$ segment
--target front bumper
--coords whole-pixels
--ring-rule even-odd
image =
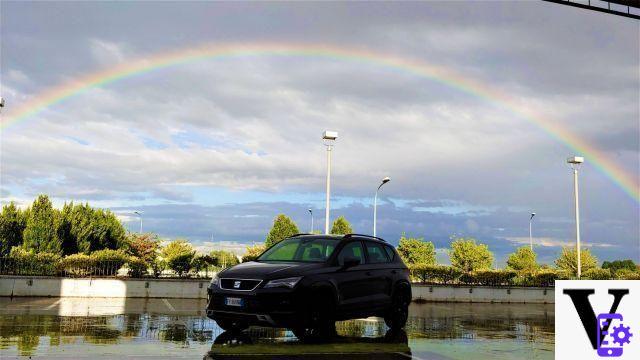
[[[300,324],[300,320],[304,317],[297,315],[301,314],[301,298],[294,290],[286,289],[256,289],[252,291],[237,291],[221,289],[217,287],[213,288],[209,287],[208,290],[207,316],[214,320],[228,320],[245,323],[248,325],[254,325],[276,327],[294,327]],[[230,306],[225,304],[225,297],[240,298],[242,299],[243,306]]]

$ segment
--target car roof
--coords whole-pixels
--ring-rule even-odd
[[[368,240],[377,242],[388,243],[384,239],[368,235],[360,234],[348,234],[344,235],[326,234],[309,234],[302,233],[291,236],[291,238],[302,237],[312,239],[321,239],[342,240],[355,239],[364,240]]]

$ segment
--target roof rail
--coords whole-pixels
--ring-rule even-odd
[[[376,239],[384,242],[388,242],[387,241],[379,237],[376,237],[376,236],[361,234],[352,233],[344,235],[344,238],[358,237],[362,237]]]
[[[299,233],[295,234],[289,237],[295,237],[307,235],[312,235],[314,234],[304,233]]]

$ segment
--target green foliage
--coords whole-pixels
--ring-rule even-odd
[[[147,274],[148,262],[142,259],[135,256],[129,256],[127,261],[128,275],[131,277],[137,278],[142,277]]]
[[[493,253],[489,250],[487,245],[483,244],[476,244],[476,240],[472,238],[457,238],[452,243],[449,253],[452,266],[464,272],[468,272],[482,270],[489,270],[493,262]]]
[[[423,283],[427,283],[432,282],[446,284],[453,282],[459,278],[462,274],[459,270],[450,266],[426,264],[427,263],[422,263],[418,264],[409,265],[412,278],[417,278]]]
[[[171,242],[163,248],[161,253],[163,258],[167,265],[167,267],[174,271],[180,276],[190,271],[192,266],[192,261],[196,253],[191,244],[184,240],[176,240]]]
[[[554,261],[558,269],[568,272],[570,276],[577,277],[577,252],[575,247],[563,247],[560,257]],[[598,261],[596,257],[592,255],[589,249],[582,249],[580,259],[581,257],[581,272],[584,273],[591,269],[596,268]]]
[[[222,250],[215,250],[210,253],[210,255],[213,259],[215,265],[225,268],[236,265],[239,261],[235,254],[231,252]]]
[[[613,275],[616,275],[618,271],[623,270],[629,270],[633,272],[637,270],[636,264],[630,259],[625,260],[616,260],[612,262],[606,261],[603,262],[602,267],[604,269],[609,269]]]
[[[614,275],[616,279],[623,280],[640,280],[640,272],[623,268],[616,271]]]
[[[399,244],[397,250],[403,260],[408,266],[417,264],[434,265],[436,261],[435,245],[431,242],[424,242],[422,238],[406,238],[404,234],[403,234],[399,241]]]
[[[332,227],[330,232],[331,234],[340,235],[350,234],[353,233],[353,230],[350,223],[348,222],[344,216],[340,216],[333,222]]]
[[[129,233],[126,238],[126,251],[129,255],[134,256],[150,264],[157,258],[160,247],[160,241],[157,235],[152,233]]]
[[[514,279],[517,275],[516,271],[510,270],[481,270],[468,273],[462,275],[461,279],[468,278],[467,283],[489,286],[511,285]]]
[[[14,246],[8,255],[9,261],[4,265],[9,269],[4,269],[2,270],[17,275],[53,276],[57,274],[57,267],[61,257],[57,254],[44,252],[36,253],[33,251],[28,251],[21,247]]]
[[[61,243],[57,234],[57,223],[58,217],[49,199],[46,195],[40,195],[34,202],[29,212],[23,235],[23,246],[27,249],[34,250],[37,252],[48,252],[58,254],[62,253]]]
[[[0,214],[0,257],[7,256],[11,250],[12,247],[21,245],[23,240],[23,232],[26,226],[26,218],[24,213],[16,206],[14,202],[11,202],[7,205],[3,206],[2,211]]]
[[[254,261],[257,257],[261,255],[265,250],[266,249],[264,245],[257,244],[253,246],[247,246],[245,254],[242,257],[242,262]]]
[[[608,280],[612,278],[612,275],[610,270],[608,269],[596,268],[590,268],[582,273],[581,275],[586,279],[597,280]]]
[[[279,214],[274,220],[273,225],[265,241],[265,246],[269,247],[287,238],[299,233],[299,230],[297,226],[290,218],[283,214]]]
[[[87,254],[97,250],[122,248],[126,245],[125,238],[125,230],[121,223],[113,213],[108,210],[99,209],[95,209],[86,204],[79,204],[75,205],[73,203],[66,204],[62,211],[62,220],[59,233],[64,234],[63,242],[65,245],[65,253],[77,251]]]
[[[507,261],[507,265],[508,269],[510,269],[521,272],[535,272],[539,267],[536,261],[537,255],[531,248],[527,246],[523,246],[518,249],[515,253],[510,254]]]
[[[95,269],[94,272],[95,275],[106,275],[108,276],[117,275],[119,269],[129,260],[129,256],[122,250],[103,249],[94,252],[90,255],[93,260]]]
[[[215,259],[209,255],[207,255],[197,254],[192,261],[192,266],[196,274],[205,269],[216,264],[216,259]]]
[[[95,263],[94,258],[90,256],[85,254],[80,253],[78,254],[74,254],[68,255],[61,259],[59,264],[59,268],[64,274],[72,276],[87,276],[92,275]]]

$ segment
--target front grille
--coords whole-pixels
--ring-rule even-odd
[[[256,288],[261,282],[261,280],[253,279],[242,279],[224,278],[220,280],[220,288],[227,290],[246,291],[250,291]]]

